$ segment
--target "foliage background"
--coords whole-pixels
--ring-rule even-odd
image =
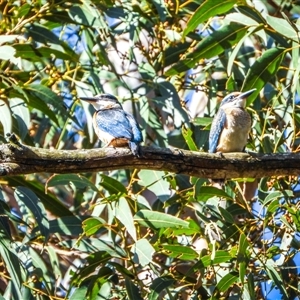
[[[231,0],[183,1],[168,0],[114,1],[63,1],[0,1],[0,138],[3,143],[8,132],[15,132],[26,145],[54,149],[92,148],[100,146],[91,126],[93,108],[79,101],[77,97],[107,92],[117,95],[125,108],[136,116],[143,130],[144,145],[167,146],[206,151],[210,123],[220,100],[228,91],[258,89],[247,101],[253,124],[247,150],[268,153],[297,152],[299,147],[299,3],[288,1],[235,1]],[[51,175],[46,171],[42,174],[2,178],[0,194],[0,283],[1,299],[293,299],[299,298],[299,221],[298,202],[299,186],[297,177],[263,178],[254,183],[258,187],[254,197],[245,194],[240,180],[227,181],[224,191],[211,187],[207,179],[147,170],[123,170],[92,174]]]

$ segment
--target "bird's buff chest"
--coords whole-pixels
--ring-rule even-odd
[[[244,109],[240,108],[228,108],[223,110],[226,115],[226,119],[224,127],[221,133],[217,149],[218,152],[224,152],[222,153],[231,152],[238,152],[243,151],[247,143],[248,136],[251,128],[251,120],[250,116]]]

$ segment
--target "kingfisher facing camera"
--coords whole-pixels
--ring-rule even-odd
[[[129,147],[134,155],[140,157],[140,144],[143,140],[141,131],[137,122],[133,116],[125,111],[124,111],[122,106],[119,102],[116,97],[110,94],[100,94],[93,97],[80,97],[81,100],[86,101],[93,105],[96,110],[93,116],[93,125],[95,132],[100,140],[105,143],[105,147]]]
[[[214,153],[243,152],[246,145],[251,126],[251,118],[249,114],[245,109],[247,97],[251,95],[256,89],[252,89],[244,93],[238,92],[234,92],[226,96],[221,102],[219,110],[213,120],[209,137],[209,152]]]

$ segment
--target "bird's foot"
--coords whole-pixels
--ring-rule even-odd
[[[218,154],[221,158],[225,158],[225,157],[222,152],[216,152],[216,154]]]
[[[168,148],[173,151],[175,151],[173,152],[177,151],[179,155],[184,156],[184,154],[182,150],[182,149],[175,147],[169,146]]]

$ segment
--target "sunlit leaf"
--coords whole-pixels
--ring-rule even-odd
[[[213,16],[225,13],[229,10],[235,5],[237,1],[233,0],[217,1],[213,0],[210,0],[203,2],[193,14],[188,21],[183,33],[183,36],[185,36],[190,32],[194,30],[201,24]]]
[[[90,187],[93,191],[98,192],[98,190],[96,186],[89,180],[85,177],[80,175],[74,174],[56,174],[52,176],[51,176],[47,182],[46,185],[46,189],[60,185],[69,185],[71,182],[75,186],[81,189]]]
[[[17,119],[19,130],[19,134],[21,139],[24,139],[28,133],[28,130],[30,126],[30,113],[28,108],[23,99],[17,98],[10,98],[9,101],[10,108],[13,113],[13,116]]]
[[[72,300],[80,300],[84,299],[87,293],[87,287],[85,286],[80,287],[75,289],[74,290],[69,299]]]
[[[101,174],[101,178],[102,178],[101,182],[99,184],[108,191],[112,194],[122,193],[126,194],[127,192],[127,191],[123,184],[121,183],[117,180],[113,178],[103,174]]]
[[[139,239],[134,245],[132,252],[134,255],[134,260],[135,262],[140,264],[143,267],[152,262],[152,257],[155,251],[155,250],[152,245],[151,245],[147,239]]]
[[[273,48],[268,50],[263,53],[261,57],[258,58],[248,71],[242,89],[243,91],[247,91],[253,88],[256,88],[256,91],[251,94],[247,99],[247,103],[249,104],[253,102],[261,90],[265,85],[274,75],[278,70],[282,61],[287,50],[285,48],[281,48]]]
[[[230,261],[232,258],[231,254],[227,251],[221,250],[217,250],[215,253],[213,260],[211,256],[212,255],[206,255],[201,258],[201,264],[205,267],[212,265],[218,264]]]
[[[12,124],[11,113],[9,108],[6,103],[2,100],[0,100],[0,116],[1,114],[0,122],[3,127],[3,132],[5,137],[7,133],[11,133],[12,131]]]
[[[299,35],[300,27],[296,24],[295,24],[292,26],[290,25],[288,21],[282,18],[278,18],[270,15],[266,15],[266,19],[269,25],[273,27],[276,31],[278,33],[288,38],[296,41],[299,42]],[[294,26],[299,30],[297,31],[295,30],[293,26]]]
[[[194,196],[196,196],[198,201],[206,201],[211,198],[214,197],[218,197],[227,199],[231,199],[233,198],[224,191],[215,187],[209,186],[201,186],[199,190],[197,195]]]
[[[193,139],[193,133],[191,129],[189,128],[182,127],[182,133],[187,145],[188,145],[189,150],[194,151],[198,151],[198,148],[195,143]]]
[[[228,290],[234,283],[238,281],[239,277],[238,278],[238,273],[234,271],[231,272],[227,274],[223,277],[221,279],[217,284],[216,286],[216,290],[220,291],[218,292],[223,292]]]
[[[174,245],[162,244],[161,247],[163,253],[170,257],[177,258],[184,260],[191,260],[196,259],[199,255],[196,251],[189,247],[180,245]]]
[[[136,229],[134,223],[133,216],[129,205],[127,201],[124,197],[121,197],[117,203],[116,202],[116,207],[115,214],[116,212],[116,217],[125,227],[127,232],[130,234],[134,241],[138,240],[137,239]]]
[[[227,49],[233,46],[244,36],[248,29],[248,27],[243,25],[237,24],[232,23],[232,24],[227,25],[209,35],[196,45],[193,51],[189,53],[185,56],[177,63],[166,72],[166,75],[169,76],[175,75],[179,73],[187,71],[195,66],[202,59],[208,59],[222,53]]]
[[[139,184],[140,184],[146,187],[151,191],[160,199],[164,201],[168,199],[170,194],[170,185],[168,181],[164,178],[166,173],[162,171],[142,170],[140,171],[139,171],[138,175],[140,179]]]
[[[0,46],[0,55],[1,59],[6,60],[10,60],[14,61],[15,60],[16,50],[11,46],[3,45],[5,46]]]
[[[106,221],[99,217],[92,217],[82,221],[82,226],[84,233],[88,236],[95,234],[100,228],[102,228]]]
[[[170,215],[163,213],[147,210],[139,210],[134,217],[134,220],[138,222],[142,225],[148,227],[158,228],[171,227],[179,227],[188,228],[189,226],[189,222],[180,219],[171,215]]]
[[[271,259],[269,259],[266,264],[265,267],[266,267],[266,271],[270,279],[274,282],[277,287],[281,292],[283,296],[282,300],[283,299],[289,299],[289,297],[286,289],[283,283],[283,279],[275,268],[276,266],[273,260]]]

